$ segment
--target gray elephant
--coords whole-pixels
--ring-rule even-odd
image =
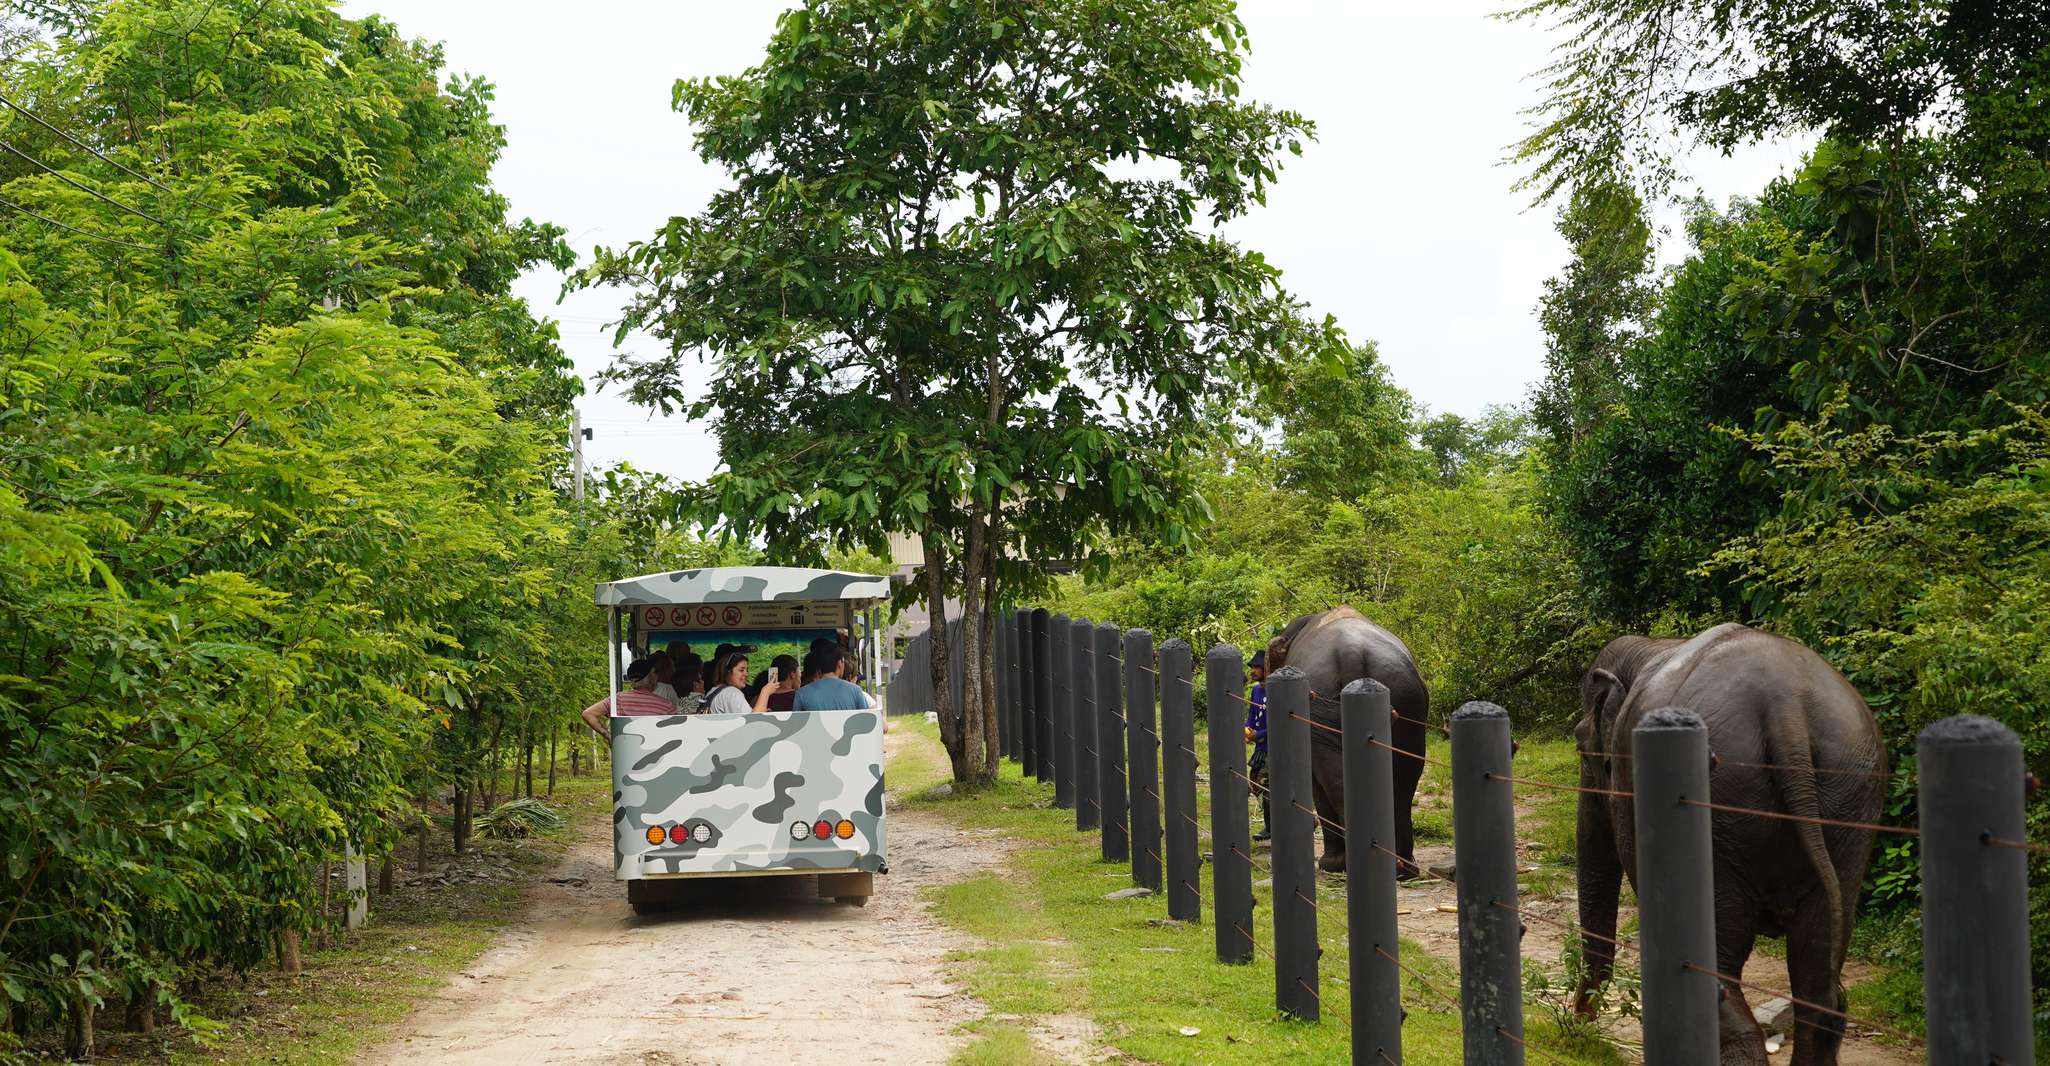
[[[1311,692],[1309,711],[1312,720],[1335,727],[1340,723],[1338,695],[1353,679],[1373,678],[1389,688],[1393,714],[1391,747],[1414,755],[1392,755],[1394,812],[1398,876],[1416,877],[1411,809],[1424,764],[1428,695],[1413,656],[1401,640],[1348,606],[1296,618],[1267,646],[1267,666],[1271,672],[1290,665],[1306,674]],[[1318,866],[1326,871],[1343,871],[1346,863],[1344,834],[1328,827],[1343,824],[1343,761],[1338,735],[1320,729],[1312,731],[1311,753],[1313,796],[1317,812],[1325,821],[1325,849]]]
[[[1715,758],[1710,797],[1715,803],[1811,818],[1870,823],[1880,815],[1886,763],[1877,724],[1857,690],[1819,656],[1798,642],[1728,623],[1685,641],[1622,636],[1603,648],[1582,683],[1584,716],[1576,729],[1583,786],[1630,793],[1634,779],[1629,756],[1633,728],[1646,713],[1669,705],[1691,709],[1705,721]],[[1718,811],[1712,817],[1717,971],[1739,978],[1757,936],[1784,936],[1794,998],[1842,1008],[1845,1002],[1839,977],[1874,836],[1873,831]],[[1579,911],[1587,966],[1576,994],[1576,1010],[1592,1014],[1591,994],[1610,976],[1612,949],[1621,879],[1637,880],[1632,799],[1582,793],[1578,815]],[[1766,1066],[1764,1038],[1738,986],[1725,982],[1720,1007],[1721,1063]],[[1843,1033],[1839,1018],[1798,1006],[1793,1066],[1835,1064]]]

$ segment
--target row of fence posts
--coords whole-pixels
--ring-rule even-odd
[[[1170,919],[1202,921],[1192,650],[1178,638],[1155,648],[1151,633],[1022,608],[994,617],[1001,754],[1031,779],[1052,784],[1055,806],[1073,810],[1076,829],[1099,831],[1103,861],[1129,864],[1134,884],[1164,895]],[[1937,722],[1918,737],[1928,1061],[1946,1066],[2029,1066],[2033,1056],[2024,832],[2025,768],[2015,733],[1988,719],[1964,716]],[[1259,951],[1275,961],[1275,1007],[1300,1020],[1320,1018],[1316,813],[1311,787],[1311,692],[1304,674],[1286,667],[1267,679],[1272,896],[1270,950],[1256,936],[1248,774],[1242,728],[1245,676],[1240,649],[1220,644],[1205,656],[1211,811],[1211,901],[1217,961],[1245,965]],[[1645,1059],[1648,1066],[1707,1066],[1718,1061],[1718,1013],[1722,987],[1715,963],[1709,744],[1703,722],[1691,710],[1668,708],[1647,714],[1633,736],[1639,916],[1638,952]],[[1475,701],[1453,712],[1449,728],[1464,1057],[1474,1066],[1512,1066],[1524,1062],[1523,986],[1510,718],[1501,707]],[[1401,1063],[1403,1010],[1394,831],[1391,707],[1387,688],[1365,678],[1347,685],[1339,700],[1338,734],[1346,780],[1342,825],[1354,827],[1344,885],[1353,1063]],[[918,699],[915,649],[891,693]]]

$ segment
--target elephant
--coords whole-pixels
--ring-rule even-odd
[[[1631,748],[1633,727],[1648,713],[1667,706],[1693,709],[1705,723],[1713,756],[1711,802],[1811,819],[1873,824],[1881,811],[1887,763],[1877,724],[1861,695],[1817,653],[1795,641],[1732,622],[1683,641],[1621,636],[1602,649],[1581,683],[1583,715],[1575,730],[1582,786],[1624,795],[1581,794],[1577,821],[1579,910],[1586,967],[1576,989],[1575,1008],[1583,1017],[1594,1014],[1593,994],[1610,976],[1621,880],[1637,884]],[[1870,830],[1717,810],[1711,815],[1716,949],[1715,970],[1739,979],[1757,936],[1785,936],[1793,998],[1843,1009],[1845,1001],[1839,978],[1875,833]],[[1725,980],[1718,1009],[1723,1065],[1767,1066],[1764,1037],[1738,985]],[[1831,1066],[1843,1038],[1841,1019],[1797,1004],[1793,1066]]]
[[[1411,809],[1423,766],[1429,696],[1409,648],[1398,638],[1350,607],[1343,606],[1296,618],[1267,645],[1267,668],[1273,672],[1290,665],[1306,674],[1311,692],[1309,718],[1336,728],[1340,723],[1338,695],[1350,681],[1370,677],[1389,688],[1393,714],[1391,747],[1414,755],[1392,755],[1394,814],[1398,876],[1417,877]],[[1329,827],[1343,824],[1343,758],[1338,735],[1317,728],[1311,748],[1312,788],[1315,807],[1326,827],[1324,851],[1318,866],[1325,871],[1343,871],[1346,863],[1344,834]]]

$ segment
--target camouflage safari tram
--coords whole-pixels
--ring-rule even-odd
[[[677,899],[685,879],[816,875],[821,896],[862,906],[873,891],[873,875],[885,871],[883,713],[879,705],[869,710],[618,717],[622,656],[689,649],[709,659],[718,644],[752,646],[764,661],[785,645],[800,650],[816,637],[836,637],[872,657],[877,646],[877,603],[890,595],[887,577],[814,569],[765,566],[705,568],[641,576],[597,585],[596,603],[608,609],[608,656],[615,713],[610,719],[614,785],[615,873],[637,914],[661,910]]]

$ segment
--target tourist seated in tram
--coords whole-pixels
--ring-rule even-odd
[[[772,667],[778,680],[772,688],[767,706],[770,711],[786,712],[792,710],[792,701],[800,684],[799,663],[795,657],[786,654],[776,656],[772,661]],[[756,684],[763,685],[767,684],[768,671],[764,671]]]
[[[751,702],[744,695],[748,680],[748,661],[746,652],[735,650],[726,652],[715,661],[714,676],[717,682],[706,694],[706,713],[723,714],[767,710],[767,702],[775,686],[764,686]]]
[[[645,659],[646,667],[638,679],[615,696],[610,695],[583,709],[579,717],[595,732],[609,740],[611,731],[605,721],[615,712],[620,716],[665,716],[677,713],[677,705],[655,691],[659,676],[667,675],[671,668],[668,652],[657,652]],[[630,666],[629,675],[635,672]]]
[[[805,684],[797,690],[791,707],[796,711],[841,711],[870,709],[873,705],[864,690],[845,679],[851,672],[851,657],[836,645],[829,647],[816,647],[807,654],[805,664]]]

